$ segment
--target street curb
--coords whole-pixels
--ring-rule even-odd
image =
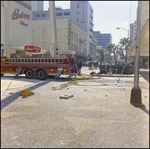
[[[134,77],[134,75],[105,75],[95,74],[97,75],[93,75],[94,78],[94,76],[97,77]],[[138,76],[141,77],[141,75]]]

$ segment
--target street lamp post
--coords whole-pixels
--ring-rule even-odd
[[[131,103],[142,104],[141,90],[139,86],[139,70],[140,54],[140,48],[141,32],[141,15],[142,5],[142,1],[138,1],[137,21],[137,30],[136,47],[135,60],[134,75],[134,86],[131,91],[130,102]]]
[[[42,25],[42,59],[43,57],[43,34],[44,28],[48,27],[50,24],[44,27]]]

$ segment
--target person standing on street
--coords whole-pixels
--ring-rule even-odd
[[[78,73],[79,76],[81,76],[81,71],[82,63],[80,59],[77,63]]]

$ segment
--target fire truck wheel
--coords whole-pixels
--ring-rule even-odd
[[[35,71],[33,69],[29,68],[25,71],[26,78],[31,79],[33,79],[35,76]]]
[[[37,78],[41,80],[43,80],[47,79],[47,73],[45,69],[41,69],[37,70]]]

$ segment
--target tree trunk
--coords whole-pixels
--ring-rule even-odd
[[[113,51],[115,63],[116,66],[116,57],[114,49]]]
[[[127,60],[127,44],[125,47],[125,63]]]

